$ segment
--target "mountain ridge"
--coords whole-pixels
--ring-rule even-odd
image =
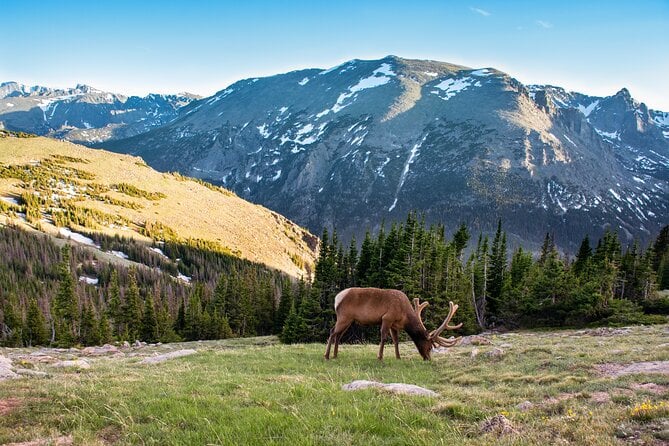
[[[78,84],[74,87],[65,89],[44,87],[39,85],[31,86],[12,81],[0,83],[0,128],[31,133],[88,144],[118,138],[124,138],[144,132],[151,128],[164,124],[177,117],[180,110],[200,97],[189,93],[182,93],[174,95],[150,94],[143,96],[131,96],[103,91],[84,84]]]

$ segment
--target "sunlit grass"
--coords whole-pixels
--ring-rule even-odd
[[[445,354],[435,354],[433,362],[423,362],[410,344],[402,344],[403,360],[376,361],[376,345],[343,345],[338,360],[323,361],[323,344],[283,346],[270,338],[191,343],[187,347],[197,349],[199,354],[151,366],[138,365],[140,358],[102,359],[94,362],[91,369],[79,372],[72,370],[54,372],[51,378],[0,382],[0,398],[19,398],[23,404],[0,418],[0,443],[72,434],[76,444],[188,444],[334,444],[474,444],[616,444],[616,426],[625,420],[642,430],[646,420],[639,416],[646,407],[661,408],[666,395],[631,390],[631,384],[649,382],[649,376],[636,375],[610,379],[594,372],[593,363],[669,360],[669,350],[655,347],[666,341],[667,326],[635,327],[630,334],[607,337],[576,335],[574,331],[517,333],[494,337],[495,346],[505,345],[505,355],[497,360],[485,354],[493,347],[477,347],[481,353],[472,359],[470,346],[457,347]],[[340,386],[357,379],[416,384],[438,392],[440,397],[399,396],[374,389],[355,392],[343,392]],[[510,419],[518,433],[499,438],[478,432],[481,421],[500,413]],[[596,392],[607,392],[612,399],[604,403],[595,403],[591,397]],[[652,383],[669,386],[669,375],[653,375]],[[649,409],[655,421],[668,415],[658,409]],[[522,411],[517,405],[528,400],[533,407]]]

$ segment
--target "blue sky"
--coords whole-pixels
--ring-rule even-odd
[[[609,95],[626,86],[635,98],[652,107],[669,111],[669,0],[603,1],[433,1],[427,0],[337,1],[175,1],[125,0],[103,1],[3,0],[0,33],[0,79],[59,87],[85,83],[101,89],[129,94],[188,91],[207,96],[241,78],[269,75],[300,68],[329,67],[353,58],[374,59],[390,54],[411,58],[426,58],[477,67],[496,67],[527,83],[548,83],[591,94]]]

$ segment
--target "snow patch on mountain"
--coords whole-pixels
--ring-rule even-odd
[[[480,87],[482,83],[470,77],[463,77],[465,78],[455,79],[451,78],[444,80],[433,87],[442,91],[432,90],[431,94],[435,94],[444,100],[448,100],[457,94],[471,87]]]
[[[587,117],[596,109],[600,102],[599,100],[595,100],[588,105],[584,107],[581,103],[577,105],[577,109],[586,117]]]
[[[402,172],[398,184],[393,204],[389,207],[388,212],[391,212],[395,207],[397,203],[398,196],[401,189],[405,182],[407,176],[409,172],[411,165],[419,154],[419,150],[426,139],[428,135],[427,133],[422,139],[413,146],[406,161]]]

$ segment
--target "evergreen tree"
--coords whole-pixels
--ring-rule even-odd
[[[109,320],[106,312],[101,312],[98,321],[98,331],[100,338],[100,344],[106,344],[112,341],[112,332]]]
[[[489,298],[488,303],[488,317],[496,319],[499,318],[499,309],[503,285],[507,266],[506,235],[502,230],[502,223],[500,218],[495,237],[491,248],[490,263],[490,270],[488,277],[487,289]]]
[[[291,281],[288,279],[283,281],[282,291],[274,323],[274,333],[281,333],[283,327],[290,311],[294,304],[292,285]]]
[[[185,309],[185,304],[182,300],[178,310],[177,317],[174,324],[174,330],[178,336],[184,337],[186,328]]]
[[[590,245],[589,237],[586,235],[582,241],[572,267],[573,272],[578,276],[582,275],[586,271],[592,255],[592,249]]]
[[[204,291],[202,284],[197,283],[195,286],[189,300],[185,315],[185,326],[184,337],[188,340],[192,341],[201,339],[202,333],[202,320],[203,316],[202,307],[202,302]]]
[[[30,346],[46,345],[48,342],[48,334],[46,326],[46,321],[44,315],[38,306],[37,299],[33,297],[31,298],[26,317],[25,329],[23,330],[24,342],[25,345]]]
[[[292,305],[280,336],[281,341],[286,344],[290,344],[302,342],[307,342],[307,333],[308,329],[304,320],[300,316],[294,305]]]
[[[156,342],[158,338],[158,329],[153,297],[149,294],[145,300],[144,310],[143,312],[140,337],[143,341],[151,343]]]
[[[79,341],[82,345],[97,345],[100,343],[99,324],[96,318],[90,303],[88,302],[82,306]]]
[[[469,232],[465,223],[461,223],[458,229],[455,233],[453,237],[453,242],[452,242],[456,257],[462,260],[462,254],[470,238]]]
[[[59,344],[65,346],[69,346],[73,344],[76,338],[76,327],[78,311],[77,304],[77,298],[75,292],[75,283],[71,271],[70,260],[71,250],[69,244],[65,244],[61,250],[62,259],[58,267],[59,287],[53,302],[53,310],[55,321],[55,332],[56,338]]]
[[[129,281],[125,296],[125,301],[122,310],[123,315],[122,318],[125,325],[125,330],[127,334],[127,339],[131,341],[139,339],[142,326],[142,319],[140,294],[136,279],[136,270],[130,269],[128,277]]]
[[[122,331],[123,315],[121,303],[119,279],[117,270],[115,268],[112,272],[107,299],[107,314],[113,325],[113,334],[119,336]]]

